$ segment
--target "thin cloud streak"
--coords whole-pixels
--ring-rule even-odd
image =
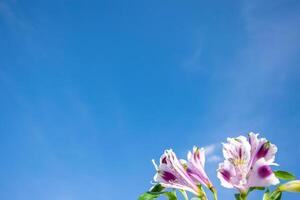
[[[217,155],[211,155],[213,156],[209,156],[207,160],[207,161],[211,163],[220,162],[222,159],[222,157]]]
[[[216,144],[211,144],[209,145],[208,145],[204,147],[205,151],[205,154],[207,158],[206,159],[208,163],[209,161],[209,163],[221,161],[221,156],[218,155],[219,148],[216,148],[219,146]]]
[[[211,144],[209,145],[208,145],[204,147],[205,151],[205,155],[207,156],[213,154],[216,148],[216,144]]]

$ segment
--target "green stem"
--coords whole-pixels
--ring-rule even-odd
[[[240,195],[241,200],[247,200],[247,193],[243,192],[241,192]]]
[[[216,191],[214,192],[213,193],[214,200],[215,200],[219,199],[217,197],[217,192]]]
[[[188,197],[188,196],[185,190],[180,190],[180,191],[183,196],[185,200],[189,200]]]
[[[207,198],[206,194],[202,189],[201,191],[203,192],[200,193],[198,197],[202,200],[207,200]]]
[[[213,194],[214,200],[215,200],[219,199],[217,197],[217,191],[216,190],[213,186],[209,188],[210,190]]]
[[[202,196],[197,196],[202,200],[207,200],[207,197],[204,195],[200,195]]]

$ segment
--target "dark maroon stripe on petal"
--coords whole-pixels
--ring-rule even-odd
[[[242,149],[243,148],[239,147],[239,157],[241,160],[242,156]]]
[[[256,155],[256,158],[259,159],[266,156],[268,152],[270,147],[270,143],[268,142],[267,142],[263,144],[258,151]]]
[[[161,162],[165,164],[167,164],[166,157],[163,157]]]
[[[225,169],[221,170],[220,172],[225,180],[229,182],[231,177],[231,175],[229,171],[227,170],[223,170]]]
[[[167,182],[171,182],[176,180],[176,176],[173,174],[169,172],[165,171],[163,171],[162,174],[162,178]]]
[[[192,174],[192,170],[189,168],[186,169],[186,170],[188,174]]]
[[[264,166],[259,167],[257,173],[258,171],[258,175],[262,178],[265,178],[272,174],[272,170],[271,169],[268,165],[264,165]]]

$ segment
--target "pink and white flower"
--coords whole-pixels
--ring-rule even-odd
[[[158,167],[153,159],[153,163],[155,167],[157,172],[154,177],[154,181],[161,184],[163,186],[169,188],[179,189],[188,191],[198,195],[201,193],[200,189],[194,181],[188,174],[183,164],[177,157],[175,153],[170,149],[171,150],[166,150],[160,159],[160,163]]]
[[[201,149],[195,146],[194,146],[192,151],[189,151],[187,157],[187,171],[190,177],[192,177],[193,180],[199,184],[204,185],[208,188],[211,189],[213,188],[213,185],[207,175],[204,169],[205,161],[205,151],[202,147]]]
[[[264,138],[258,138],[258,134],[249,133],[249,138],[242,136],[235,138],[228,138],[226,143],[223,144],[223,153],[225,160],[219,164],[218,174],[217,175],[221,182],[221,185],[228,188],[236,188],[242,192],[247,192],[250,187],[262,187],[279,184],[279,180],[275,176],[270,166],[273,165],[277,165],[274,163],[277,147],[273,144],[272,144]]]

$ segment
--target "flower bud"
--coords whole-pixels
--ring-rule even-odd
[[[291,181],[279,186],[279,190],[281,191],[296,192],[300,192],[300,180],[293,180],[295,181]]]

